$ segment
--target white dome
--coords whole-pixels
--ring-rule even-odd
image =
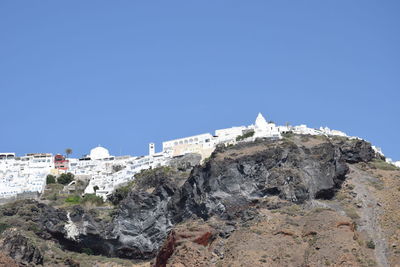
[[[110,157],[109,151],[105,148],[99,146],[92,149],[91,149],[90,153],[90,157],[93,161],[94,160],[102,159]]]

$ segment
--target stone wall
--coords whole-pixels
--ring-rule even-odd
[[[0,205],[6,204],[12,202],[19,200],[28,199],[33,199],[37,200],[39,198],[40,194],[37,192],[25,192],[23,193],[17,194],[17,196],[6,198],[0,198]]]

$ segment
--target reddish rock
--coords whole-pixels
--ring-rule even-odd
[[[168,237],[164,243],[162,247],[157,256],[156,261],[154,265],[154,267],[165,267],[168,261],[168,260],[174,252],[176,245],[176,234],[174,230],[173,230],[169,233]]]
[[[212,234],[211,232],[207,232],[205,233],[199,237],[192,241],[195,243],[205,246],[207,246],[210,242],[212,238]]]

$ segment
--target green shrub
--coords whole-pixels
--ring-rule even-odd
[[[375,249],[375,244],[373,240],[371,240],[366,243],[367,248],[374,249]]]
[[[116,188],[112,194],[108,197],[108,200],[114,205],[118,205],[120,201],[122,201],[128,195],[131,190],[132,186],[134,185],[134,181],[131,182],[127,184],[127,185]]]
[[[7,228],[12,227],[9,225],[4,223],[0,223],[0,234],[4,232]]]
[[[204,164],[210,161],[211,160],[211,156],[208,157],[207,157],[203,160],[203,164]]]
[[[282,133],[282,136],[288,138],[290,138],[294,136],[294,133],[292,131],[289,131]]]
[[[65,199],[66,204],[67,203],[74,204],[78,204],[82,201],[81,200],[80,196],[76,195],[72,196],[70,196]]]
[[[94,194],[86,194],[83,198],[81,202],[84,203],[92,203],[98,206],[102,205],[104,202],[103,198],[99,196],[97,196]]]
[[[35,232],[36,233],[40,233],[42,231],[40,227],[36,224],[32,222],[31,221],[28,225],[28,230],[31,231]]]
[[[52,194],[49,198],[49,200],[56,201],[58,198],[57,194],[56,193]]]
[[[57,178],[57,182],[64,185],[68,184],[74,180],[74,175],[71,173],[65,173],[67,174],[62,174]]]
[[[53,175],[49,174],[48,176],[47,174],[46,180],[46,184],[52,184],[56,183],[56,177]]]
[[[236,137],[236,141],[240,141],[253,136],[255,132],[253,131],[249,131],[241,135]]]
[[[82,253],[84,253],[88,255],[93,255],[94,253],[92,249],[88,248],[83,248],[82,251]]]

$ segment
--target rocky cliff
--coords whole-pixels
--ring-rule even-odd
[[[109,222],[97,217],[95,213],[76,206],[69,210],[57,209],[32,201],[28,202],[36,210],[32,220],[39,229],[36,234],[42,239],[52,239],[65,249],[78,252],[90,251],[94,253],[111,257],[146,260],[155,258],[158,254],[156,265],[165,266],[168,261],[181,261],[183,256],[178,248],[181,243],[207,258],[200,266],[226,261],[226,240],[240,239],[239,234],[256,222],[261,225],[265,223],[265,216],[276,219],[275,225],[281,220],[284,225],[287,218],[270,213],[275,210],[288,215],[293,207],[300,207],[292,222],[299,225],[295,230],[281,229],[269,230],[274,233],[270,238],[272,243],[280,235],[293,237],[298,236],[314,237],[319,233],[311,229],[309,219],[304,211],[322,207],[327,210],[317,216],[322,223],[335,224],[334,218],[340,216],[344,227],[348,226],[355,232],[353,221],[346,216],[345,209],[338,204],[331,203],[343,189],[355,166],[371,166],[372,162],[380,160],[368,142],[341,138],[333,138],[302,136],[289,136],[281,140],[260,140],[250,143],[242,143],[235,146],[218,148],[203,165],[179,164],[172,168],[162,168],[142,173],[123,195],[116,197],[118,203]],[[25,215],[16,205],[3,208],[3,216]],[[210,253],[200,248],[212,246],[214,252]],[[366,259],[374,258],[360,249]],[[320,232],[327,231],[325,228],[314,227]],[[265,230],[270,228],[272,224],[265,225]],[[26,210],[25,204],[19,207]],[[197,225],[193,229],[189,224]],[[191,234],[186,232],[192,228]]]

